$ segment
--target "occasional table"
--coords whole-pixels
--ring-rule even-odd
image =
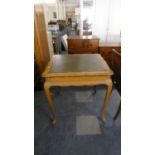
[[[44,88],[45,93],[47,97],[49,107],[52,113],[52,123],[55,124],[57,119],[56,107],[55,106],[52,100],[52,95],[50,91],[50,88],[54,86],[66,87],[69,86],[91,86],[102,85],[102,84],[107,86],[106,97],[105,95],[104,103],[101,110],[101,117],[104,122],[106,121],[106,116],[105,112],[109,99],[112,89],[112,82],[111,77],[113,74],[112,70],[109,67],[106,62],[101,56],[100,54],[75,54],[73,55],[53,55],[52,59],[48,64],[45,70],[42,75],[45,79]]]

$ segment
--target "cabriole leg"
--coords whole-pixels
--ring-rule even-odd
[[[104,101],[104,103],[102,109],[102,121],[105,122],[106,122],[106,108],[108,104],[110,97],[112,89],[112,84],[113,86],[112,81],[113,80],[109,79],[105,81],[105,85],[107,86],[106,95]]]
[[[56,109],[54,103],[52,101],[52,96],[50,90],[51,85],[50,84],[49,82],[45,82],[44,85],[44,89],[48,102],[49,107],[52,113],[52,117],[53,115],[52,120],[52,124],[55,125],[56,123]]]

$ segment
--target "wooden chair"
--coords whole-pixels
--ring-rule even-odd
[[[116,49],[112,49],[112,68],[114,72],[113,83],[114,83],[116,88],[118,91],[121,97],[121,51],[117,51]],[[113,119],[114,119],[115,121],[118,116],[121,110],[121,100],[120,103],[116,113]]]

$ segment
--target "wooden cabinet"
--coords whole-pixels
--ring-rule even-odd
[[[118,90],[121,95],[121,51],[120,51],[113,49],[112,52],[112,69],[114,72],[114,81],[117,83],[115,84],[117,89],[118,89]]]
[[[98,53],[99,42],[99,38],[98,38],[94,36],[78,36],[74,37],[68,37],[67,42],[68,40],[68,53],[71,54],[89,54]]]
[[[50,60],[49,51],[47,39],[46,29],[44,15],[43,6],[41,5],[35,5],[34,10],[34,51],[36,63],[38,66],[40,72],[41,74],[44,70],[49,60]]]
[[[106,61],[111,68],[112,66],[112,49],[115,49],[119,51],[121,50],[121,44],[119,43],[102,43],[104,44],[100,44],[99,47],[99,52],[101,55]]]
[[[113,82],[114,83],[116,88],[120,94],[121,96],[121,43],[104,43],[99,45],[99,52],[101,55],[106,61],[112,70],[113,70],[114,74],[112,78]],[[121,108],[121,104],[120,104],[114,117],[114,121],[115,120],[120,112]]]
[[[121,51],[119,49],[115,50],[117,49],[113,49],[112,52],[112,68],[114,72],[113,80],[116,88],[120,94],[121,96]],[[114,119],[115,121],[118,116],[121,110],[121,101],[120,103],[116,113],[114,117]]]
[[[110,67],[111,65],[112,59],[111,55],[112,57],[112,48],[110,47],[99,47],[99,52],[101,55],[106,61],[109,65]]]

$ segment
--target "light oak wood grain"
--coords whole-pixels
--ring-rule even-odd
[[[42,73],[44,70],[46,66],[50,59],[49,52],[48,44],[47,40],[47,36],[45,22],[43,7],[41,4],[39,4],[34,6],[34,53],[37,65],[38,65],[40,73]]]

